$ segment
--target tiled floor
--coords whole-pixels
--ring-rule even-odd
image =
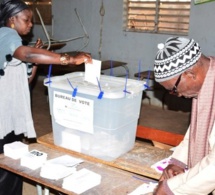
[[[189,122],[189,118],[190,112],[181,112],[172,111],[149,105],[144,103],[141,108],[139,124],[159,129],[168,131],[172,131],[184,134],[188,126]],[[42,82],[40,78],[37,82],[32,92],[32,108],[34,123],[38,138],[39,137],[48,133],[52,131],[51,123],[51,119],[49,109],[48,99],[46,95],[46,88],[43,84],[43,80]],[[35,184],[30,184],[28,181],[24,183],[24,188],[23,195],[37,195]]]

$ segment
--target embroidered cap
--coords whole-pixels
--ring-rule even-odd
[[[201,56],[201,52],[199,44],[192,39],[190,39],[182,37],[171,37],[166,40],[165,44],[161,43],[157,45],[159,50],[157,53],[155,58],[154,69],[155,81],[160,82],[168,80],[182,73],[187,69],[195,64],[200,57]]]

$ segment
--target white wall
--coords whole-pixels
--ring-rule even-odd
[[[157,51],[157,44],[166,40],[170,35],[142,33],[124,32],[122,28],[123,24],[123,0],[104,0],[105,14],[103,24],[101,60],[105,60],[109,59],[127,62],[130,70],[130,77],[133,78],[134,73],[138,72],[138,65],[140,59],[141,61],[143,70],[153,69],[154,58]],[[89,35],[89,45],[83,50],[91,53],[94,58],[99,59],[99,53],[100,29],[101,17],[99,13],[101,4],[101,0],[53,0],[53,17],[54,21],[53,28],[53,35],[55,39],[62,39],[84,35],[75,13],[74,9],[76,8],[84,24]],[[215,14],[214,9],[215,5],[215,1],[203,4],[195,5],[192,1],[190,20],[190,30],[189,37],[193,38],[200,43],[203,52],[207,55],[215,55],[215,35],[214,37],[215,27],[214,22]],[[84,40],[79,40],[68,43],[61,51],[71,51],[80,49],[84,45]],[[154,97],[151,104],[161,105],[160,99]],[[36,26],[34,34],[40,36],[40,33]],[[113,71],[121,72],[125,70],[119,68],[119,69]],[[155,96],[151,92],[150,96]]]

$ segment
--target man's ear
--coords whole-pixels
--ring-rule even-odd
[[[195,80],[196,78],[196,74],[194,70],[193,69],[189,69],[185,71],[184,74],[186,76]]]

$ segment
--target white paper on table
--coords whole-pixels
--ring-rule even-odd
[[[157,185],[157,183],[156,183],[151,182],[147,184],[145,183],[141,185],[132,192],[127,195],[143,195],[148,193],[152,193],[156,187]]]
[[[48,160],[46,163],[58,164],[66,166],[70,166],[71,167],[81,163],[84,162],[82,159],[73,157],[68,155],[62,155],[64,156],[57,157],[53,159]]]
[[[47,164],[42,165],[40,173],[40,176],[44,178],[56,180],[66,177],[76,172],[76,167],[69,167],[59,164],[45,163]]]
[[[82,169],[67,177],[63,179],[63,181],[62,188],[66,189],[70,191],[72,191],[78,194],[80,194],[100,184],[101,182],[101,175],[100,175],[85,168]]]
[[[159,173],[162,173],[164,169],[168,166],[170,162],[171,156],[170,157],[163,159],[162,160],[157,162],[150,167],[153,168]]]
[[[87,81],[94,84],[94,85],[98,85],[98,82],[99,80],[100,82],[101,68],[101,61],[93,59],[92,62],[93,62],[92,64],[88,63],[85,64],[85,81]],[[98,79],[98,81],[96,80]]]
[[[21,157],[20,161],[20,165],[23,166],[28,167],[30,169],[34,170],[39,168],[40,167],[46,162],[48,154],[44,152],[34,149],[32,150],[24,155],[25,156]]]
[[[53,179],[57,180],[68,176],[76,172],[76,165],[77,165],[83,162],[83,160],[78,158],[73,157],[68,155],[64,155],[47,161],[42,167],[41,169],[40,176],[49,179]]]
[[[25,154],[29,152],[29,150],[28,145],[23,143],[19,141],[16,141],[8,144],[6,144],[3,146],[4,154],[4,155],[14,159],[18,159],[25,155]]]

